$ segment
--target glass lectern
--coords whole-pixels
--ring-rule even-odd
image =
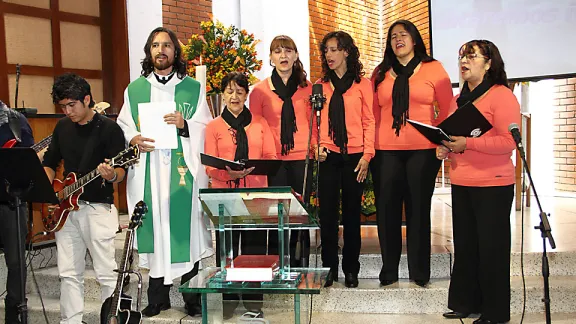
[[[291,297],[271,296],[264,301],[265,318],[279,317],[272,322],[293,323],[301,324],[308,315],[309,295],[319,294],[328,273],[329,268],[290,268],[289,231],[299,229],[318,229],[318,224],[307,212],[300,200],[290,187],[267,187],[269,188],[200,189],[200,199],[205,214],[209,219],[206,224],[212,223],[220,240],[220,267],[212,267],[201,270],[197,276],[180,287],[181,292],[202,293],[202,323],[241,323],[243,319],[233,318],[224,321],[222,310],[222,294],[248,294],[293,295],[293,302]],[[234,267],[231,233],[236,230],[278,230],[278,240],[279,266],[272,281],[250,282],[226,281],[227,267]],[[285,308],[287,297],[293,304],[295,316],[287,316]],[[301,302],[301,295],[306,299]]]

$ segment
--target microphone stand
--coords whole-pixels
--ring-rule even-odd
[[[546,240],[547,238],[552,249],[556,248],[555,242],[551,233],[551,228],[548,219],[549,214],[545,213],[542,208],[529,168],[527,164],[523,148],[516,141],[516,146],[522,159],[523,167],[527,175],[539,209],[540,222],[539,226],[535,226],[534,229],[540,230],[543,243],[542,262],[542,274],[544,282],[544,298],[541,300],[544,302],[545,308],[546,323],[551,324],[550,298],[549,277],[549,264],[547,255]]]
[[[20,69],[20,64],[17,64],[16,67],[16,72],[15,91],[15,99],[14,108],[18,108],[18,93],[19,87]]]
[[[317,125],[317,157],[320,153],[320,113],[322,106],[326,99],[324,97],[318,98],[312,95],[310,99],[312,102],[313,111],[317,112],[316,113]],[[309,124],[309,132],[307,150],[305,163],[305,167],[303,185],[303,198],[306,199],[306,194],[308,171],[310,159],[311,143],[313,124],[313,117],[311,116]],[[320,163],[319,159],[316,159],[316,163],[317,165],[315,178],[316,188],[316,194],[318,197],[319,189],[319,185]],[[317,204],[315,204],[316,210],[316,215],[313,216],[316,222],[319,223],[318,208]],[[312,206],[309,199],[306,201],[309,211]],[[303,268],[308,266],[307,261],[304,267],[304,263],[308,260],[303,260]],[[317,234],[316,237],[317,240]]]

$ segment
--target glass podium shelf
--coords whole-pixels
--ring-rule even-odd
[[[279,279],[267,282],[230,282],[225,280],[219,267],[210,267],[200,271],[197,276],[180,286],[179,291],[183,293],[200,293],[202,297],[202,323],[237,323],[232,319],[226,322],[223,309],[224,304],[230,302],[222,299],[222,294],[276,294],[293,295],[293,313],[281,322],[301,324],[309,316],[307,312],[311,301],[309,295],[319,294],[325,283],[330,268],[291,268],[291,274],[295,275],[295,280],[289,281]],[[286,314],[286,302],[282,302],[277,308],[284,308],[283,312]],[[264,308],[268,306],[266,301]]]
[[[212,188],[200,189],[199,194],[203,209],[217,229],[223,216],[223,229],[251,229],[255,230],[270,229],[278,229],[279,221],[285,228],[294,229],[317,229],[319,226],[316,220],[310,216],[304,206],[290,187],[269,187],[265,188],[239,188],[235,189],[223,188]]]

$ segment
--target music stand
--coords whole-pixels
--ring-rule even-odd
[[[0,201],[8,201],[15,206],[17,221],[17,231],[21,228],[20,210],[19,206],[24,202],[33,203],[45,203],[58,204],[59,202],[36,153],[32,148],[0,148],[0,185],[2,188],[0,191]],[[17,235],[17,250],[20,267],[20,290],[22,295],[22,299],[18,308],[22,324],[28,324],[25,285],[25,279],[26,268],[25,259],[21,257],[23,250],[23,244],[21,235]]]

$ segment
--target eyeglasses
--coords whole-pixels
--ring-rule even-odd
[[[464,57],[469,61],[473,60],[479,57],[481,57],[487,59],[488,59],[488,57],[484,55],[482,55],[475,53],[471,53],[469,54],[459,55],[458,58],[458,60],[462,60]]]
[[[233,128],[231,126],[228,130],[230,135],[231,135],[232,139],[234,145],[237,145],[236,138],[237,131]]]

